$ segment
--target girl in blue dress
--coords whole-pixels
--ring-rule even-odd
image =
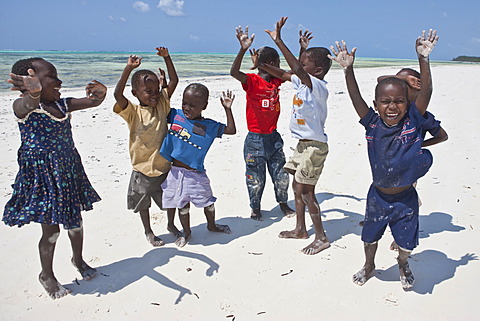
[[[78,99],[74,98],[60,99],[60,91],[62,81],[57,78],[57,70],[52,64],[41,58],[22,59],[14,64],[8,81],[13,85],[12,90],[19,90],[23,95],[13,103],[13,110],[18,120],[21,138],[21,145],[18,151],[18,159],[19,171],[14,182],[12,197],[6,204],[2,220],[8,225],[20,227],[31,222],[41,223],[42,235],[39,244],[39,251],[42,270],[38,279],[51,298],[57,299],[71,292],[57,281],[53,272],[53,255],[61,224],[68,231],[73,253],[72,262],[85,280],[91,279],[97,271],[88,265],[82,258],[83,234],[81,211],[93,209],[92,203],[97,202],[100,198],[91,185],[84,171],[80,158],[73,141],[70,122],[70,112],[100,105],[106,96],[106,86],[94,80],[86,86],[86,97]]]

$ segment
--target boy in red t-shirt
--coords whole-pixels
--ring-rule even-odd
[[[279,87],[283,81],[274,77],[261,69],[258,70],[258,74],[250,73],[246,74],[240,71],[240,68],[244,55],[251,45],[255,35],[248,37],[248,27],[243,31],[240,26],[236,28],[236,35],[240,43],[240,49],[231,67],[230,74],[242,83],[242,87],[246,92],[246,113],[248,133],[244,143],[244,158],[246,165],[246,182],[250,200],[251,218],[257,220],[263,220],[260,208],[261,199],[265,185],[267,167],[273,182],[276,199],[283,213],[289,217],[296,213],[287,205],[289,179],[288,174],[283,169],[285,162],[285,156],[283,150],[283,141],[280,135],[276,130],[278,118],[280,114]],[[279,67],[280,63],[280,57],[275,49],[268,47],[263,47],[254,52],[255,64],[260,63],[268,64]]]

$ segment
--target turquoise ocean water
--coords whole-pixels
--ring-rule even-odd
[[[0,89],[4,92],[12,86],[7,81],[13,64],[20,59],[35,57],[42,57],[55,65],[64,88],[74,88],[83,87],[94,78],[108,86],[114,86],[120,76],[130,54],[135,54],[142,57],[142,64],[140,68],[155,70],[159,68],[166,69],[162,57],[157,56],[155,52],[90,52],[68,51],[0,51]],[[194,53],[171,53],[172,59],[176,68],[179,78],[192,78],[229,75],[230,67],[236,54]],[[392,66],[415,66],[418,61],[406,59],[391,59],[365,58],[357,57],[355,64],[355,68],[362,68]],[[243,70],[247,71],[251,63],[249,55],[246,55],[243,64]],[[432,62],[432,64],[456,64],[453,62]],[[282,60],[281,66],[287,69],[287,64]],[[334,63],[333,68],[338,68]]]

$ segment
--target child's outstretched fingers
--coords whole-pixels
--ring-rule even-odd
[[[428,57],[438,41],[439,37],[437,35],[437,31],[435,30],[430,29],[427,35],[426,34],[425,30],[423,30],[421,36],[418,37],[416,41],[416,46],[417,54],[426,58]]]
[[[128,59],[127,65],[134,69],[140,66],[142,58],[135,55],[130,55]]]
[[[167,86],[166,75],[164,70],[160,68],[159,69],[159,74],[157,76],[159,80],[160,88],[163,88]]]
[[[92,80],[86,87],[86,93],[87,97],[91,99],[96,100],[104,99],[106,95],[107,89],[107,87],[101,83],[95,80]]]
[[[6,81],[10,83],[14,86],[10,90],[18,90],[23,92],[24,94],[41,92],[42,88],[41,84],[33,69],[28,69],[27,71],[28,75],[24,76],[25,75],[19,75],[11,73],[10,74],[11,79],[9,79]]]
[[[253,70],[257,68],[258,66],[258,50],[257,50],[253,48],[249,50],[250,55],[252,60],[252,64],[253,64],[250,70]]]
[[[241,26],[237,26],[239,27],[236,27],[236,36],[240,43],[242,48],[246,50],[247,49],[250,47],[254,40],[255,36],[255,34],[252,34],[250,38],[248,35],[248,26],[245,27],[245,32],[243,31]]]
[[[222,92],[222,97],[220,97],[221,102],[224,107],[224,108],[228,108],[230,109],[232,105],[235,98],[235,96],[232,91],[228,90],[226,91],[228,92]]]
[[[307,49],[309,45],[309,42],[313,39],[312,32],[307,29],[303,33],[301,29],[299,32],[299,42],[301,47],[305,49]]]
[[[355,57],[355,53],[357,48],[353,48],[350,54],[348,51],[346,43],[343,39],[340,45],[340,42],[336,41],[336,49],[332,46],[330,46],[331,51],[335,54],[335,57],[328,55],[328,59],[329,58],[337,62],[344,70],[353,65]]]
[[[165,47],[156,47],[157,53],[157,55],[164,57],[168,57],[169,56],[169,52],[167,48]]]

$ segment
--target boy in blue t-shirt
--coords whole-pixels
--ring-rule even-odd
[[[208,87],[198,83],[193,83],[186,87],[183,94],[182,109],[171,109],[167,120],[171,126],[159,152],[163,157],[172,163],[172,167],[166,179],[162,185],[163,192],[162,203],[165,208],[178,208],[180,219],[184,232],[175,242],[177,246],[182,247],[191,239],[190,218],[189,211],[191,202],[197,207],[203,207],[207,222],[208,230],[216,232],[231,233],[230,228],[226,225],[215,224],[215,210],[214,203],[216,199],[213,195],[204,165],[205,156],[215,138],[220,138],[223,134],[232,135],[236,133],[236,128],[231,108],[235,96],[228,90],[220,99],[226,113],[227,125],[203,117],[201,113],[207,107],[209,94]]]
[[[331,48],[336,57],[329,57],[333,60],[337,61],[344,70],[348,91],[355,109],[360,118],[360,122],[366,129],[366,137],[368,144],[368,152],[373,178],[367,197],[367,205],[362,236],[366,260],[362,269],[353,275],[353,282],[362,286],[375,270],[374,260],[379,241],[388,224],[399,247],[398,261],[401,282],[404,290],[412,289],[414,282],[414,277],[408,265],[408,256],[418,243],[418,196],[413,185],[418,179],[426,174],[433,162],[432,154],[422,147],[425,130],[437,131],[439,126],[431,114],[426,113],[432,92],[432,82],[428,57],[438,40],[435,31],[430,30],[427,36],[424,31],[416,42],[416,49],[420,67],[421,87],[415,101],[410,104],[408,98],[408,86],[405,81],[394,77],[387,78],[379,82],[375,89],[374,107],[378,114],[366,104],[361,95],[354,75],[353,66],[356,48],[349,53],[344,41]]]

